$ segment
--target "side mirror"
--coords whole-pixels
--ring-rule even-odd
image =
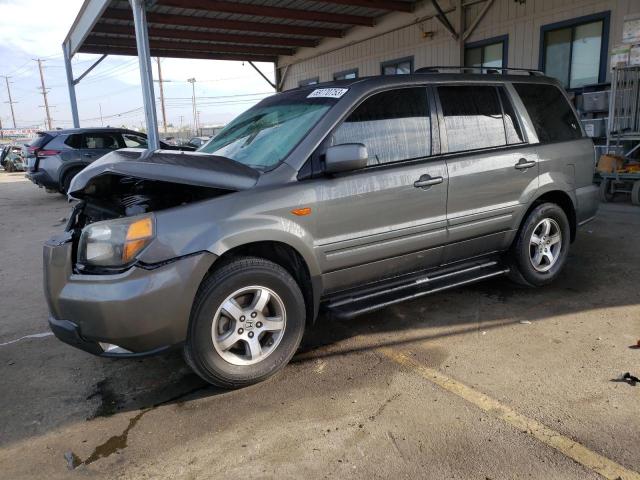
[[[330,173],[335,173],[355,170],[366,167],[369,155],[367,149],[363,144],[356,143],[331,146],[327,148],[325,155],[325,172]]]

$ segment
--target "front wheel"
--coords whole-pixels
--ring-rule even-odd
[[[530,212],[520,229],[511,251],[511,268],[510,277],[517,282],[530,286],[541,286],[552,282],[559,274],[565,264],[569,249],[570,239],[570,226],[566,214],[558,205],[551,203],[540,204]]]
[[[192,311],[188,336],[184,351],[186,361],[198,375],[210,383],[225,388],[238,388],[262,381],[274,374],[287,364],[298,348],[304,331],[306,312],[303,296],[297,283],[284,268],[267,260],[254,257],[241,257],[223,266],[204,281],[196,297]]]

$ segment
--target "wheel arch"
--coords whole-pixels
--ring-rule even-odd
[[[518,229],[522,228],[522,226],[531,212],[539,205],[545,203],[553,203],[559,206],[565,213],[569,222],[571,242],[575,240],[577,229],[577,221],[575,200],[566,191],[560,190],[550,190],[539,195],[531,203],[521,219]]]
[[[68,163],[63,163],[60,169],[58,176],[58,184],[60,188],[64,185],[64,180],[68,173],[75,170],[77,174],[86,167],[89,163],[75,162]]]
[[[305,258],[296,248],[284,242],[275,240],[261,240],[234,246],[221,254],[211,267],[207,275],[214,271],[235,258],[243,256],[250,256],[262,258],[273,262],[285,269],[295,280],[298,284],[305,300],[307,319],[310,323],[314,321],[318,314],[321,292],[321,284],[318,276],[313,275]]]

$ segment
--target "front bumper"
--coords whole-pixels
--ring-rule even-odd
[[[153,267],[144,268],[135,266],[122,273],[105,275],[84,275],[73,273],[72,258],[73,245],[69,234],[50,239],[44,246],[44,288],[51,315],[49,322],[53,333],[64,342],[91,353],[106,356],[134,356],[159,352],[186,340],[190,312],[199,285],[216,258],[212,253],[204,252],[184,257]],[[99,342],[116,345],[129,352],[123,353],[108,353]]]

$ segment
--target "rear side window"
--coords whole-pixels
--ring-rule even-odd
[[[439,86],[438,91],[441,104],[449,152],[458,152],[516,144],[523,141],[522,134],[512,106],[506,94],[502,88],[491,86]]]
[[[582,137],[582,133],[577,119],[566,98],[556,86],[551,85],[515,83],[514,86],[527,110],[541,143],[574,140]]]
[[[82,148],[89,149],[111,149],[115,150],[121,148],[118,134],[104,133],[88,133],[83,136]]]
[[[77,134],[73,134],[68,136],[64,142],[66,145],[72,148],[76,149],[81,148],[81,135]]]
[[[431,156],[431,123],[426,88],[407,88],[387,91],[373,95],[356,108],[333,133],[332,144],[361,143],[367,147],[369,155],[369,165],[374,165]]]

